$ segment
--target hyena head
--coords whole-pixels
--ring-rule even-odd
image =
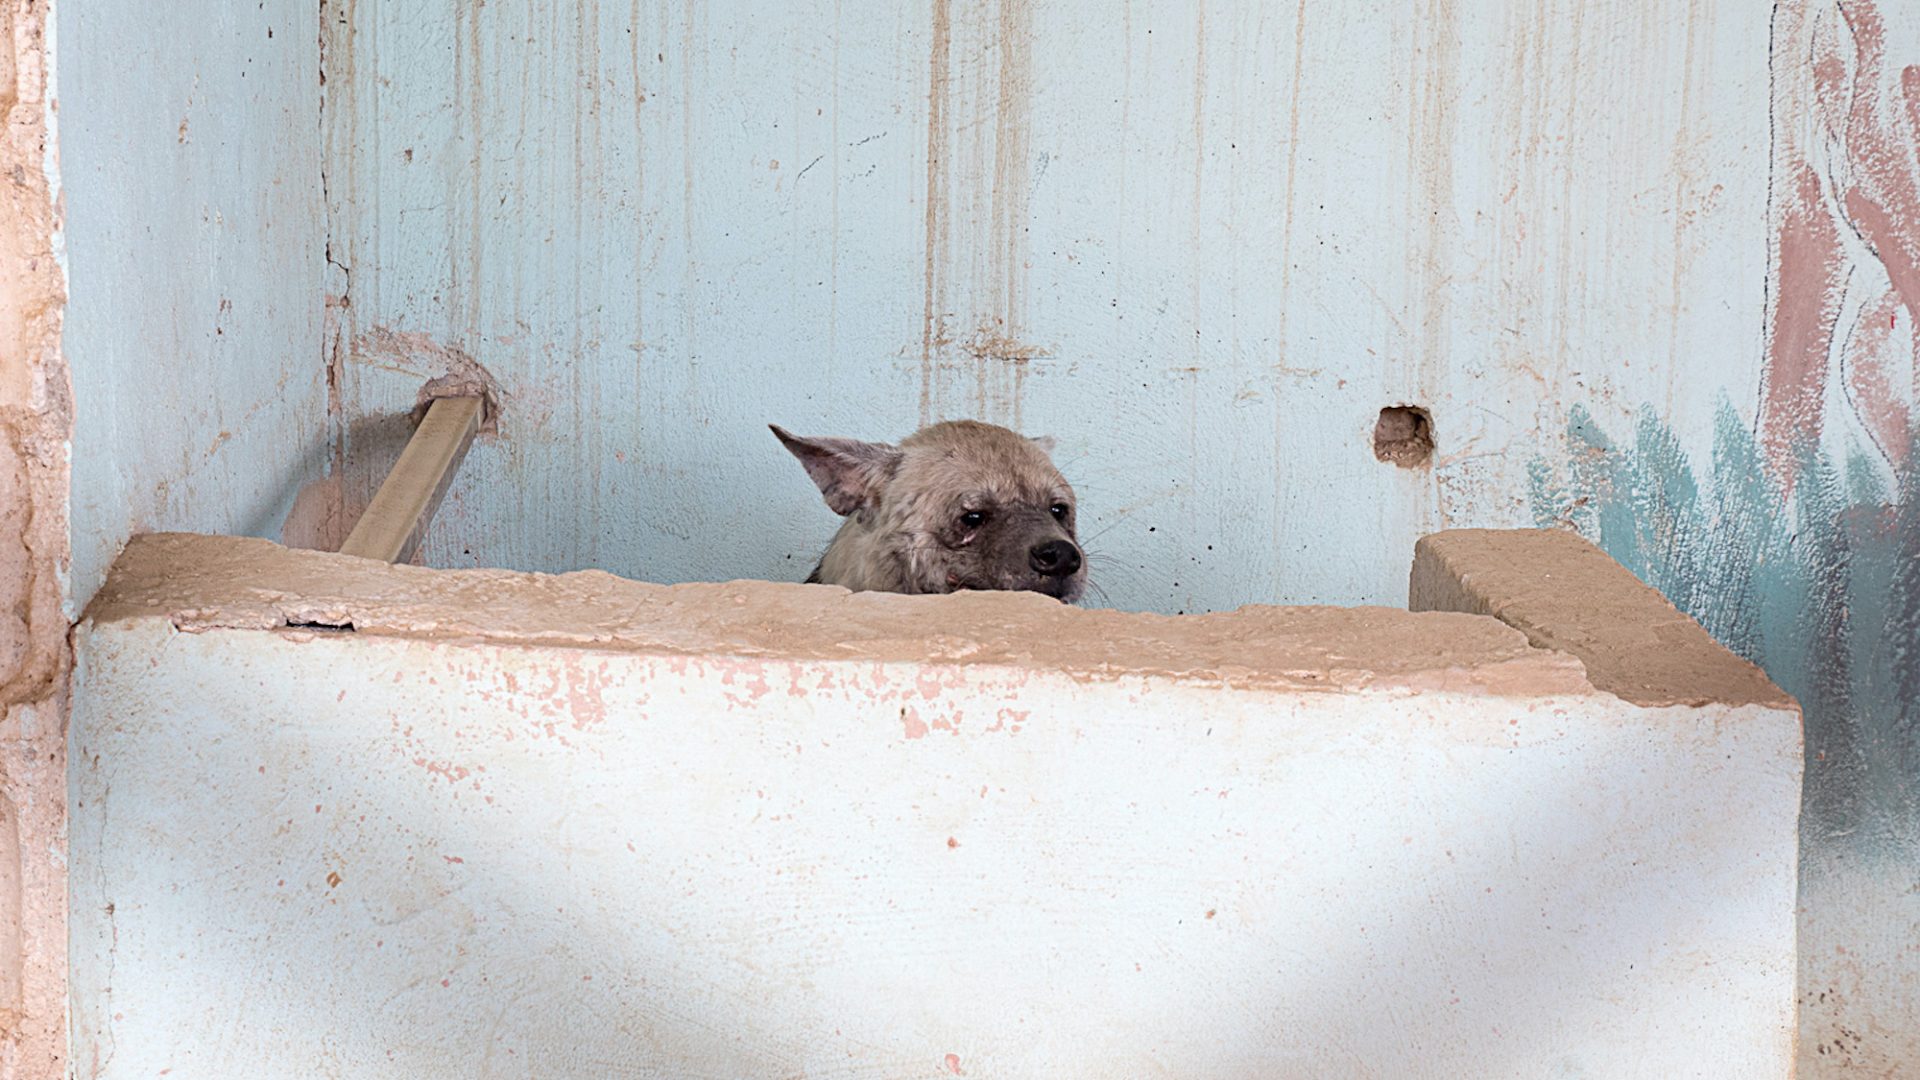
[[[803,465],[831,508],[846,519],[809,580],[853,589],[913,593],[942,593],[965,589],[1037,591],[1071,604],[1081,596],[1087,585],[1086,565],[1076,539],[1075,493],[1050,460],[1051,439],[1026,437],[1002,427],[971,421],[935,423],[894,445],[835,438],[800,438],[774,425],[772,431]]]

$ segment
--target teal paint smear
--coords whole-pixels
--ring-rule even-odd
[[[1792,690],[1809,717],[1818,717],[1819,725],[1808,724],[1810,769],[1821,782],[1810,781],[1803,797],[1803,815],[1837,835],[1853,835],[1863,826],[1862,782],[1867,772],[1866,737],[1848,691],[1852,667],[1849,583],[1853,556],[1841,515],[1846,508],[1837,469],[1813,447],[1803,447],[1799,453],[1799,487],[1793,502],[1798,563],[1804,588],[1795,592],[1802,614],[1795,651],[1800,655]]]
[[[1872,457],[1855,444],[1849,451],[1846,464],[1848,488],[1848,501],[1855,505],[1879,505],[1891,502],[1888,489]]]
[[[1562,452],[1540,456],[1528,465],[1530,508],[1535,525],[1576,529],[1676,604],[1732,650],[1758,664],[1804,708],[1807,752],[1802,851],[1860,850],[1912,859],[1920,856],[1920,432],[1888,484],[1883,463],[1854,449],[1840,463],[1811,443],[1796,451],[1796,483],[1790,496],[1777,482],[1748,422],[1724,399],[1716,410],[1711,457],[1703,475],[1666,422],[1649,408],[1635,415],[1632,442],[1614,439],[1583,406],[1569,409]]]
[[[1885,697],[1901,706],[1888,724],[1889,764],[1897,772],[1893,782],[1901,822],[1920,821],[1920,430],[1912,433],[1900,480],[1897,508],[1892,515],[1893,566],[1886,589],[1885,631],[1881,643],[1886,665]]]
[[[1685,453],[1671,431],[1664,428],[1650,410],[1643,411],[1636,426],[1633,509],[1637,528],[1636,544],[1645,552],[1648,576],[1669,599],[1684,610],[1697,609],[1696,593],[1706,584],[1702,575],[1703,549],[1696,541],[1704,532],[1698,501],[1698,486]]]

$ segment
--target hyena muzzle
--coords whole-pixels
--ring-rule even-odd
[[[999,426],[972,421],[949,421],[927,427],[894,445],[835,438],[800,438],[772,425],[772,431],[804,466],[832,510],[846,518],[808,581],[840,585],[850,589],[924,594],[969,590],[1033,590],[1072,604],[1086,591],[1088,570],[1076,537],[1076,495],[1050,459],[1051,439],[1027,437]]]

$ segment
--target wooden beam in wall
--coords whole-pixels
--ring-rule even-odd
[[[485,402],[481,396],[437,398],[433,400],[395,465],[340,549],[340,553],[390,562],[410,561],[427,525],[441,501],[481,424]]]

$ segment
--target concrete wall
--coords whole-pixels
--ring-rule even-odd
[[[574,1076],[633,1069],[649,1075],[1701,1076],[1788,1077],[1792,1065],[1794,872],[1800,750],[1797,713],[1778,691],[1591,549],[1561,535],[1517,602],[1589,650],[1583,663],[1487,616],[1369,609],[1261,609],[1181,620],[1067,608],[1035,596],[896,597],[764,582],[660,588],[590,573],[553,579],[490,571],[448,574],[215,537],[137,540],[77,635],[73,1003],[80,1075]],[[1426,558],[1423,595],[1487,598],[1473,561],[1514,562],[1479,538],[1454,537]],[[1629,601],[1600,614],[1538,588],[1563,578]],[[1667,683],[1650,655],[1692,657],[1693,677]],[[1593,688],[1639,674],[1642,704]]]
[[[1920,388],[1920,8],[1878,0],[1666,5],[1539,0],[1397,6],[1239,0],[1107,6],[930,0],[886,12],[837,4],[382,4],[365,0],[331,10],[327,126],[334,251],[354,272],[339,346],[342,472],[351,500],[365,500],[421,376],[478,362],[510,398],[505,436],[474,453],[427,554],[437,566],[601,567],[643,578],[801,577],[830,531],[827,513],[760,424],[885,439],[935,417],[974,415],[1058,435],[1113,605],[1171,613],[1266,601],[1396,601],[1412,536],[1448,524],[1580,527],[1807,702],[1810,735],[1804,1067],[1920,1070],[1920,898],[1909,887],[1919,858],[1920,484],[1911,447]],[[1427,470],[1380,464],[1366,446],[1378,408],[1404,402],[1432,408],[1439,452]]]
[[[598,566],[653,579],[801,576],[832,522],[760,424],[885,438],[938,415],[977,414],[1060,436],[1116,606],[1172,612],[1267,600],[1396,600],[1410,537],[1441,524],[1565,524],[1589,534],[1807,703],[1809,762],[1803,926],[1803,1068],[1918,1069],[1920,807],[1914,777],[1920,638],[1920,478],[1911,446],[1920,286],[1920,156],[1915,131],[1920,10],[1882,0],[1782,0],[1770,6],[1594,4],[1124,3],[1089,19],[1080,5],[929,1],[877,17],[849,5],[324,2],[325,86],[307,9],[260,5],[71,3],[59,6],[76,395],[73,597],[83,603],[129,530],[170,525],[335,542],[405,431],[392,420],[425,375],[483,365],[510,399],[506,431],[474,455],[428,551],[439,565]],[[5,260],[16,283],[4,414],[18,466],[19,701],[55,692],[62,653],[51,602],[64,554],[66,404],[49,199],[41,6],[14,5]],[[10,711],[22,748],[7,782],[22,816],[28,891],[57,886],[62,836],[42,752],[59,710]],[[1365,445],[1376,409],[1405,400],[1432,408],[1441,445],[1430,470],[1380,464]],[[45,908],[36,956],[58,946]]]
[[[59,340],[66,288],[58,257],[57,168],[51,98],[47,5],[24,0],[0,0],[0,174],[8,181],[0,185],[0,1078],[62,1076],[66,1063],[66,725],[70,660],[62,598],[67,549],[68,447],[72,418],[71,394]]]
[[[335,422],[347,501],[365,500],[421,377],[478,363],[509,399],[505,435],[477,449],[426,552],[433,564],[606,569],[654,580],[803,576],[833,523],[761,425],[884,439],[939,416],[976,415],[1059,436],[1112,604],[1171,613],[1266,601],[1397,601],[1411,538],[1441,525],[1571,525],[1597,540],[1806,702],[1810,734],[1803,1066],[1920,1072],[1920,897],[1910,887],[1919,858],[1920,480],[1912,450],[1920,292],[1920,7],[1881,0],[1784,0],[1758,5],[1507,0],[1473,5],[1129,1],[1115,5],[929,0],[910,5],[500,2],[358,2],[330,6],[327,120],[333,251],[353,273],[335,355],[343,390]],[[1377,462],[1366,443],[1379,407],[1404,402],[1432,409],[1439,446],[1431,468]]]
[[[325,369],[321,354],[326,262],[319,139],[319,54],[312,3],[284,0],[248,5],[206,0],[157,4],[136,0],[86,1],[58,6],[66,252],[72,299],[65,339],[75,390],[72,601],[82,607],[132,532],[174,527],[278,538],[299,486],[325,465]]]

